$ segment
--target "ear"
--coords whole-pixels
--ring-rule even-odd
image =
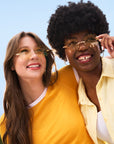
[[[15,69],[14,65],[12,65],[11,68],[12,71],[16,70]]]
[[[67,54],[66,55],[66,59],[65,59],[68,63],[69,61]]]

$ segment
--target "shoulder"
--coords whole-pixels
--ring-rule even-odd
[[[103,57],[105,58],[102,58],[102,61],[106,63],[110,63],[114,64],[114,58],[107,57]]]
[[[63,80],[68,79],[72,77],[74,80],[74,75],[73,68],[69,65],[62,67],[61,69],[57,70],[57,74],[56,72],[53,72],[51,76],[51,80],[54,81],[56,78],[57,75],[57,79],[56,82],[59,81],[63,82],[62,81],[62,80],[65,81]]]
[[[5,126],[4,113],[0,118],[0,134],[2,138],[5,131]]]
[[[62,73],[67,71],[68,73],[68,71],[71,72],[73,72],[72,67],[71,65],[66,65],[68,66],[65,66],[58,70],[60,71],[57,72]]]
[[[107,58],[102,58],[102,63],[103,71],[104,75],[108,75],[109,76],[114,77],[114,58],[111,59]]]
[[[74,74],[73,69],[69,64],[68,66],[66,66],[62,68],[58,71],[58,78],[63,78],[61,79],[66,78],[74,78]]]
[[[4,119],[4,113],[0,118],[0,126],[3,121]]]
[[[61,84],[62,85],[63,84],[67,86],[72,87],[72,88],[77,86],[77,82],[74,74],[73,68],[69,65],[67,66],[66,66],[62,68],[58,71],[58,78],[57,83]]]
[[[106,58],[102,58],[102,62],[104,66],[105,65],[107,67],[113,67],[114,69],[114,58],[108,58],[104,57]]]
[[[56,82],[52,85],[49,86],[46,94],[47,95],[51,97],[52,96],[58,97],[60,96],[64,97],[64,95],[69,96],[73,95],[74,97],[74,94],[76,98],[78,85],[74,74],[74,73],[73,69],[70,65],[66,66],[62,68],[59,70],[58,71],[58,78]]]

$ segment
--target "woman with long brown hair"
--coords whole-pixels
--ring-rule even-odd
[[[5,61],[4,64],[4,70],[6,82],[6,88],[4,98],[4,114],[0,121],[0,133],[2,140],[4,144],[58,144],[69,143],[74,144],[78,143],[83,144],[94,144],[87,132],[85,126],[84,121],[79,108],[77,96],[77,83],[75,80],[75,76],[71,76],[67,82],[66,79],[66,75],[70,75],[72,73],[71,66],[64,68],[58,72],[58,80],[57,77],[57,73],[51,75],[52,67],[54,63],[54,57],[52,51],[40,40],[36,34],[30,33],[21,32],[13,37],[10,41],[7,48]],[[70,78],[72,77],[72,83]],[[83,139],[81,138],[83,134]]]
[[[28,104],[29,104],[40,96],[41,94],[51,82],[50,80],[51,74],[52,66],[54,63],[54,57],[52,52],[48,48],[40,39],[36,34],[30,32],[26,33],[25,32],[21,32],[15,36],[11,39],[8,45],[5,59],[4,64],[4,70],[6,82],[6,88],[4,98],[4,107],[5,115],[4,120],[6,123],[6,130],[3,137],[3,141],[5,144],[7,136],[11,137],[10,138],[10,143],[15,144],[13,143],[24,144],[30,144],[30,133],[29,135],[30,116],[28,112]],[[34,87],[31,86],[34,85]]]

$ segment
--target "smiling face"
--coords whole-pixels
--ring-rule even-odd
[[[62,48],[65,48],[66,57],[69,59],[70,64],[74,67],[75,67],[78,72],[82,71],[86,72],[93,71],[96,67],[100,65],[100,48],[98,43],[95,38],[96,37],[92,35],[87,32],[81,32],[74,34],[69,37],[71,38],[66,39],[65,42],[65,46]]]
[[[36,42],[32,37],[28,36],[25,36],[21,38],[19,42],[19,46],[17,50],[17,52],[14,58],[13,63],[12,70],[15,70],[19,78],[19,80],[33,79],[37,79],[41,81],[42,81],[42,78],[44,73],[46,69],[46,59],[43,52],[42,53],[41,48],[38,47]]]

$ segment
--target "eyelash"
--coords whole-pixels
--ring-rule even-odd
[[[19,53],[28,52],[28,50],[27,49],[23,49],[19,51],[21,52]]]
[[[73,44],[77,44],[77,42],[75,41],[71,41],[68,46],[69,46]]]
[[[90,40],[96,40],[95,37],[95,35],[93,34],[89,34],[85,37],[85,41],[88,40],[92,41]]]

